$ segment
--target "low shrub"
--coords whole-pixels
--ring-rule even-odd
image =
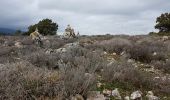
[[[134,44],[133,49],[131,49],[129,53],[130,53],[130,58],[135,59],[135,60],[147,63],[151,62],[152,58],[152,53],[149,49],[148,46],[144,45],[135,45]]]
[[[58,60],[60,59],[58,54],[47,54],[42,51],[39,51],[35,52],[31,54],[24,57],[25,60],[28,61],[34,65],[34,66],[39,67],[51,69],[58,69]]]
[[[87,72],[91,72],[93,70],[97,71],[101,69],[102,67],[106,65],[106,60],[104,60],[104,57],[103,59],[101,51],[92,51],[81,47],[77,47],[75,48],[69,49],[66,53],[61,55],[61,58],[64,63],[69,63],[73,66],[76,67],[83,66],[86,70]]]
[[[71,96],[75,96],[76,94],[80,94],[85,97],[87,96],[87,92],[93,89],[94,89],[96,81],[96,79],[94,75],[94,73],[86,73],[84,66],[74,67],[74,68],[69,63],[67,64],[63,65],[65,66],[60,66],[60,71],[62,82],[62,86],[63,92],[62,97],[65,98],[70,98]]]
[[[21,40],[21,44],[26,45],[33,45],[34,44],[32,39],[28,37],[26,37]]]
[[[129,52],[131,57],[129,57],[138,61],[144,62],[145,63],[149,63],[153,60],[160,60],[165,61],[167,57],[168,56],[164,53],[167,52],[167,49],[165,45],[161,42],[155,42],[154,44],[152,40],[152,42],[148,42],[144,41],[146,42],[137,43],[133,45],[133,49],[129,50],[131,51]],[[154,54],[155,53],[157,54]]]
[[[45,69],[41,69],[37,67],[36,67],[31,64],[27,62],[17,62],[19,63],[7,64],[5,66],[1,67],[0,74],[0,99],[5,100],[3,99],[23,100],[27,99],[29,100],[36,99],[42,96],[47,97],[52,97],[50,98],[56,97],[58,96],[60,91],[59,78],[58,74],[54,71],[50,71]]]
[[[131,42],[129,40],[120,38],[114,38],[112,39],[100,42],[99,45],[100,46],[104,49],[103,50],[108,52],[111,53],[115,52],[115,53],[119,54],[125,51],[128,52],[129,52],[129,51],[132,47],[133,46]]]
[[[170,60],[168,60],[166,61],[164,66],[162,66],[163,71],[167,73],[170,73]]]
[[[146,75],[148,75],[148,74],[139,70],[140,69],[136,69],[132,64],[133,63],[129,63],[125,61],[120,61],[122,62],[115,62],[105,67],[104,68],[102,74],[102,78],[103,76],[104,81],[109,82],[114,82],[112,83],[117,82],[126,84],[129,83],[127,84],[131,84],[135,87],[133,88],[146,88],[148,89],[153,87],[151,87],[152,85],[152,81],[150,77]]]
[[[85,69],[83,66],[75,67],[74,68],[67,64],[59,65],[60,69],[59,71],[53,70],[49,70],[45,68],[40,68],[36,67],[30,63],[25,61],[21,61],[23,62],[10,63],[5,65],[0,65],[0,99],[11,99],[15,100],[26,99],[30,100],[35,99],[59,99],[59,100],[69,98],[77,94],[82,94],[80,95],[86,96],[88,91],[89,91],[95,87],[96,79],[94,73],[86,73]]]

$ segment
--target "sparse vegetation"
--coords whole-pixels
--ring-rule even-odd
[[[43,48],[36,46],[30,38],[25,36],[6,36],[0,37],[1,50],[0,51],[0,99],[11,99],[15,100],[22,99],[27,99],[31,100],[38,99],[48,99],[46,100],[57,99],[61,100],[64,99],[69,99],[75,95],[79,94],[86,98],[89,91],[99,91],[101,92],[105,89],[110,89],[119,88],[121,92],[121,95],[125,96],[130,93],[136,90],[140,90],[144,93],[150,90],[154,91],[158,96],[163,97],[170,97],[169,91],[170,91],[169,79],[170,75],[169,68],[170,62],[169,45],[170,39],[164,40],[160,37],[152,36],[116,36],[108,35],[106,36],[91,36],[81,37],[78,39],[67,39],[65,40],[58,37],[46,36],[46,39],[43,40],[44,43]],[[98,82],[102,84],[101,87],[97,87]]]

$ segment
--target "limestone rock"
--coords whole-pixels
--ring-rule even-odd
[[[112,55],[116,56],[117,54],[116,53],[112,53]]]
[[[112,95],[112,91],[110,90],[104,89],[103,91],[103,95],[104,94],[108,96],[111,96]]]
[[[116,89],[112,91],[112,95],[113,97],[114,95],[115,99],[119,99],[120,100],[121,98],[120,94],[117,88]]]
[[[162,41],[165,41],[169,39],[168,36],[163,36],[162,39]]]
[[[102,93],[101,95],[99,91],[92,91],[88,93],[87,100],[106,100],[106,99]]]
[[[136,91],[132,93],[130,99],[135,100],[142,100],[142,92],[140,91]]]
[[[106,55],[108,53],[104,51],[104,55]]]
[[[156,56],[157,54],[157,52],[155,52],[151,55]]]
[[[69,48],[76,47],[80,44],[77,42],[73,42],[75,43],[69,43],[65,45],[64,44],[64,48]]]
[[[97,86],[99,89],[102,85],[103,84],[99,82],[98,84],[97,82]]]
[[[148,91],[147,95],[145,96],[149,99],[147,100],[159,100],[159,99],[156,95],[155,97],[152,91]]]
[[[66,48],[58,48],[60,49],[56,49],[55,52],[56,53],[63,53],[67,51]]]
[[[75,96],[70,99],[73,100],[84,100],[84,99],[81,95],[77,94]]]
[[[14,45],[19,48],[22,48],[23,47],[21,43],[21,42],[16,41]]]
[[[86,73],[84,74],[86,78],[92,78],[94,76],[92,75],[94,74]]]
[[[128,59],[127,63],[128,62],[129,63],[133,63],[136,62],[132,59]]]
[[[131,97],[128,96],[124,97],[124,100],[130,100],[130,98]]]

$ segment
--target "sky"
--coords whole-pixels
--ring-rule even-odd
[[[162,14],[166,12],[170,12],[170,0],[0,0],[0,27],[7,28],[26,30],[28,26],[34,24],[43,19],[47,18],[51,19],[59,25],[59,29],[58,32],[63,32],[66,26],[69,24],[74,28],[76,32],[78,31],[82,34],[90,35],[109,34],[124,34],[133,35],[144,34],[148,34],[148,32],[155,31],[154,26],[156,23],[156,18]]]

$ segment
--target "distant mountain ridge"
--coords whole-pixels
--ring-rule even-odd
[[[13,34],[17,31],[16,30],[7,28],[0,28],[0,35],[1,33],[6,34]]]

